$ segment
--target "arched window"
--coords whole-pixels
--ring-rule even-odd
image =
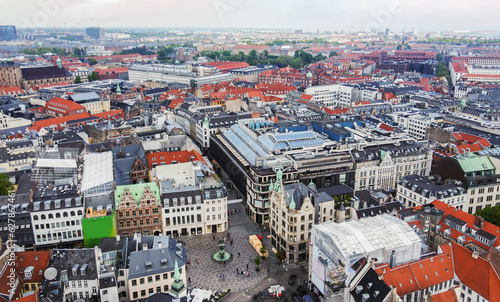
[[[48,214],[48,219],[53,219],[54,218],[53,214]]]
[[[75,212],[73,211],[71,211],[70,214],[70,216],[75,216]]]
[[[63,217],[68,217],[68,212],[63,212]]]
[[[78,210],[78,216],[84,215],[83,214],[82,210]]]
[[[56,213],[55,217],[58,218],[62,217],[61,216],[60,213]]]
[[[34,215],[33,218],[33,220],[38,220],[38,216],[36,215]]]
[[[41,220],[45,220],[46,218],[45,214],[42,214],[41,216]]]

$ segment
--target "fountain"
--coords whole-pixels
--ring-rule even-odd
[[[222,240],[219,240],[218,245],[219,251],[213,255],[213,259],[219,262],[223,262],[228,260],[231,258],[231,254],[225,251],[225,246],[224,239],[220,239]]]

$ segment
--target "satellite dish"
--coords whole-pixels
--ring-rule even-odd
[[[55,280],[55,279],[57,276],[57,271],[54,267],[50,267],[45,270],[44,275],[45,279],[47,279],[49,281]]]

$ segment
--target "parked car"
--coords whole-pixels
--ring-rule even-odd
[[[293,274],[289,277],[289,284],[292,285],[294,284],[297,278],[297,276]]]
[[[301,302],[302,299],[300,297],[297,293],[293,293],[292,296],[292,300],[295,302]]]
[[[307,295],[303,296],[303,298],[304,302],[314,302],[314,301],[310,295]]]
[[[298,293],[302,296],[306,295],[306,288],[302,286],[298,286],[297,289]]]

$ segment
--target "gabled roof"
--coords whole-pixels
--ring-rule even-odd
[[[441,245],[442,253],[436,255],[428,258],[391,268],[388,264],[384,264],[375,268],[375,271],[383,276],[384,281],[389,285],[396,287],[398,295],[401,296],[439,284],[454,278],[454,267],[453,260],[451,256],[451,247],[447,245]]]
[[[456,295],[455,293],[455,289],[453,288],[447,291],[440,293],[437,294],[432,296],[432,302],[458,302],[460,301]]]
[[[68,112],[70,111],[79,110],[85,110],[87,109],[83,106],[73,101],[56,97],[50,100],[50,101],[46,103],[46,109],[48,106],[52,106]]]
[[[53,125],[58,126],[69,121],[71,121],[86,118],[90,116],[88,112],[84,112],[86,113],[82,113],[74,115],[61,117],[42,120],[37,121],[28,129],[38,131],[42,128],[48,127]]]
[[[466,222],[468,228],[478,231],[479,230],[474,224],[477,217],[473,215],[458,209],[443,202],[438,200],[436,200],[431,203],[436,207],[444,212],[443,219],[438,224],[444,225],[443,223],[446,217],[450,215],[461,220]],[[500,227],[486,221],[484,221],[484,225],[480,230],[488,233],[497,237],[495,241],[492,246],[496,247],[500,246]],[[475,241],[476,244],[482,244],[478,241]],[[423,207],[417,207],[418,209]],[[456,231],[454,228],[452,231]]]
[[[57,66],[49,66],[47,67],[43,67],[23,68],[21,69],[22,75],[24,80],[29,81],[43,79],[57,78],[66,77],[71,77],[71,75],[64,67],[60,68]]]
[[[38,283],[42,281],[44,276],[43,274],[45,270],[48,266],[50,257],[50,250],[46,251],[34,251],[16,252],[16,269],[19,275],[23,280],[24,283]],[[28,267],[33,267],[33,270],[31,278],[26,278],[25,272]]]
[[[454,264],[456,274],[460,281],[487,300],[491,302],[496,302],[500,301],[500,276],[495,271],[490,261],[480,257],[475,258],[470,250],[460,245],[453,242],[450,242]]]

